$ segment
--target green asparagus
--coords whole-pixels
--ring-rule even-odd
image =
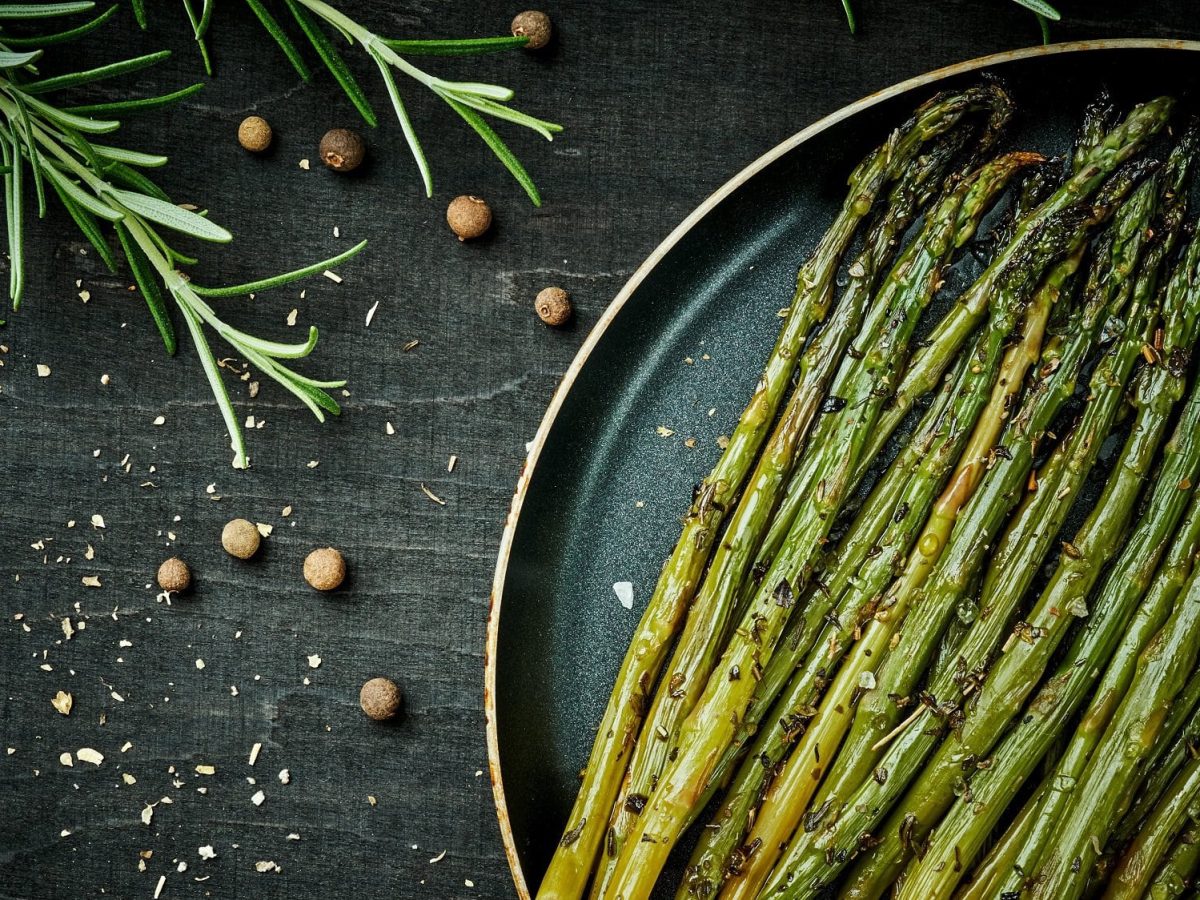
[[[884,826],[883,843],[852,872],[849,897],[877,897],[899,872],[909,854],[948,807],[965,766],[987,753],[1037,684],[1052,655],[1073,621],[1101,611],[1086,600],[1104,565],[1121,547],[1110,535],[1123,532],[1134,512],[1135,502],[1154,459],[1160,432],[1152,428],[1129,433],[1117,466],[1096,505],[1061,556],[1055,574],[1030,613],[1018,626],[993,669],[986,675],[974,706],[922,771],[888,822],[896,822],[896,830]],[[1153,561],[1175,528],[1189,495],[1179,487],[1192,484],[1196,477],[1194,457],[1200,460],[1200,424],[1190,430],[1182,428],[1176,433],[1177,455],[1194,466],[1178,479],[1164,478],[1131,538],[1122,561],[1132,558],[1131,567]],[[1200,242],[1193,241],[1186,260],[1178,267],[1165,293],[1165,307],[1174,317],[1181,313],[1193,319],[1200,310],[1200,298],[1194,294],[1195,267],[1200,258]],[[1153,330],[1148,324],[1131,328],[1118,346],[1139,346]],[[1114,350],[1106,359],[1115,370],[1127,355]],[[1152,403],[1149,408],[1162,415],[1169,414],[1169,403]],[[909,816],[912,823],[906,830],[908,841],[899,840],[899,827]],[[1171,360],[1157,367],[1179,374]],[[1191,327],[1178,333],[1195,335]],[[1197,414],[1189,402],[1188,414]]]
[[[1072,393],[1076,376],[1104,318],[1105,303],[1112,298],[1108,293],[1090,299],[1091,313],[1078,317],[1069,341],[1055,355],[1055,365],[1038,383],[1006,429],[1000,443],[1001,452],[993,454],[991,466],[951,536],[950,543],[933,574],[932,583],[925,585],[919,608],[952,609],[1020,495],[1032,463],[1034,446]],[[836,874],[859,846],[859,835],[869,831],[873,822],[897,798],[937,740],[923,728],[910,728],[881,760],[877,750],[865,759],[840,753],[816,805],[825,815],[818,829],[794,838],[767,889],[785,896],[801,896],[810,886]],[[1121,180],[1127,190],[1139,172],[1124,169]],[[908,770],[898,769],[897,761],[915,760]],[[918,628],[910,636],[924,636],[926,632]]]
[[[585,892],[599,847],[653,685],[684,610],[694,594],[725,511],[731,507],[786,393],[802,348],[813,326],[825,318],[832,296],[833,281],[842,256],[858,226],[872,208],[879,193],[913,160],[925,143],[954,127],[969,112],[1009,105],[1008,97],[993,85],[935,97],[863,161],[849,179],[850,192],[835,221],[798,274],[796,291],[789,312],[755,391],[719,461],[701,486],[684,522],[683,531],[648,602],[617,677],[617,681],[600,724],[578,796],[538,894],[540,900],[574,900]]]

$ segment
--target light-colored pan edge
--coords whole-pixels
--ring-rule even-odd
[[[531,895],[522,869],[509,819],[500,764],[496,701],[496,656],[504,583],[517,522],[536,463],[563,402],[592,351],[622,308],[655,266],[705,215],[759,172],[791,150],[834,125],[874,105],[910,91],[932,85],[947,78],[1022,59],[1094,50],[1129,49],[1158,49],[1200,52],[1200,41],[1132,38],[1070,42],[1006,51],[955,64],[899,82],[837,110],[796,133],[748,165],[706,199],[649,255],[603,312],[576,355],[555,392],[528,451],[513,498],[500,545],[490,599],[485,654],[485,708],[489,772],[504,847],[519,899],[530,900]]]

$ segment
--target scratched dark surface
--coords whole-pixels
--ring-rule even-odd
[[[435,199],[424,201],[379,81],[352,51],[348,56],[381,114],[365,172],[348,179],[298,167],[327,127],[355,123],[355,113],[326,74],[305,86],[239,2],[221,4],[210,35],[217,73],[202,93],[169,112],[130,118],[114,143],[172,155],[158,179],[178,201],[202,204],[237,236],[230,247],[204,247],[196,279],[236,282],[333,253],[365,236],[368,253],[341,267],[342,285],[320,278],[245,301],[222,301],[228,319],[274,338],[295,339],[287,313],[321,326],[321,343],[305,370],[351,379],[343,417],[320,427],[270,383],[254,398],[227,372],[239,415],[266,422],[249,433],[252,470],[233,471],[219,417],[191,348],[168,360],[127,275],[108,276],[59,210],[29,228],[27,302],[0,330],[0,688],[0,896],[18,898],[150,897],[164,874],[163,897],[506,897],[512,894],[485,773],[482,679],[485,616],[494,556],[524,449],[576,348],[625,278],[682,217],[744,164],[820,115],[902,78],[962,59],[1038,41],[1033,18],[1003,0],[859,2],[859,36],[850,37],[835,2],[554,4],[558,39],[547,52],[428,62],[434,72],[514,86],[522,108],[568,126],[552,146],[522,133],[511,139],[546,197],[537,211],[465,127],[412,85],[406,96],[434,167]],[[142,34],[124,9],[99,37],[58,53],[59,65],[94,65],[168,46],[176,56],[152,70],[78,92],[85,99],[147,95],[203,77],[178,4],[152,4],[152,31]],[[1113,36],[1200,37],[1188,0],[1064,2],[1056,39]],[[505,33],[512,10],[492,3],[343,3],[344,9],[385,36],[461,36]],[[444,227],[445,202],[462,191],[491,197],[498,225],[484,242],[461,246]],[[368,722],[356,705],[360,682],[379,673],[397,678],[408,696],[405,718],[387,727]],[[317,596],[299,576],[306,551],[329,543],[343,548],[352,566],[348,586],[333,596]],[[220,526],[237,515],[275,527],[254,562],[235,562],[219,549]],[[579,312],[574,328],[549,332],[531,313],[532,294],[551,282],[571,289]],[[149,585],[159,561],[176,553],[190,561],[197,587],[168,607]],[[251,159],[233,141],[237,121],[255,111],[277,127],[275,151]],[[103,753],[102,765],[59,763],[85,746]],[[74,695],[68,718],[49,702],[59,689]]]

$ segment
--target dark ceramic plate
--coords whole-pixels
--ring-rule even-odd
[[[1196,85],[1199,43],[1133,40],[1059,45],[991,56],[918,77],[860,101],[803,130],[737,175],[687,219],[642,265],[602,317],[563,380],[538,431],[512,506],[497,564],[488,637],[486,698],[490,764],[501,830],[519,896],[527,898],[539,882],[564,826],[593,737],[624,650],[673,540],[691,491],[717,457],[716,437],[731,431],[778,330],[776,311],[790,302],[797,265],[822,232],[844,195],[845,178],[855,162],[933,92],[976,80],[984,70],[1002,77],[1021,109],[1011,144],[1054,154],[1068,147],[1082,107],[1106,83],[1127,103]],[[634,609],[622,608],[612,586],[624,580],[634,584]],[[667,439],[655,432],[660,425],[675,432]]]

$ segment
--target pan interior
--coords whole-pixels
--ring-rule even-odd
[[[622,655],[677,534],[693,488],[717,459],[719,436],[731,433],[779,328],[778,311],[790,302],[797,265],[817,240],[844,196],[846,176],[857,160],[934,91],[975,81],[975,76],[958,76],[867,108],[819,133],[750,178],[691,229],[654,267],[607,329],[576,379],[544,444],[516,526],[504,586],[497,655],[496,727],[511,829],[526,881],[535,890],[561,833]],[[1055,154],[1067,151],[1083,106],[1105,83],[1120,101],[1132,102],[1163,93],[1179,94],[1197,81],[1191,53],[1122,48],[1019,59],[991,69],[1011,91],[1020,109],[1008,145]],[[676,884],[692,842],[683,841],[662,884]],[[612,586],[619,581],[633,584],[634,609],[623,609]]]

